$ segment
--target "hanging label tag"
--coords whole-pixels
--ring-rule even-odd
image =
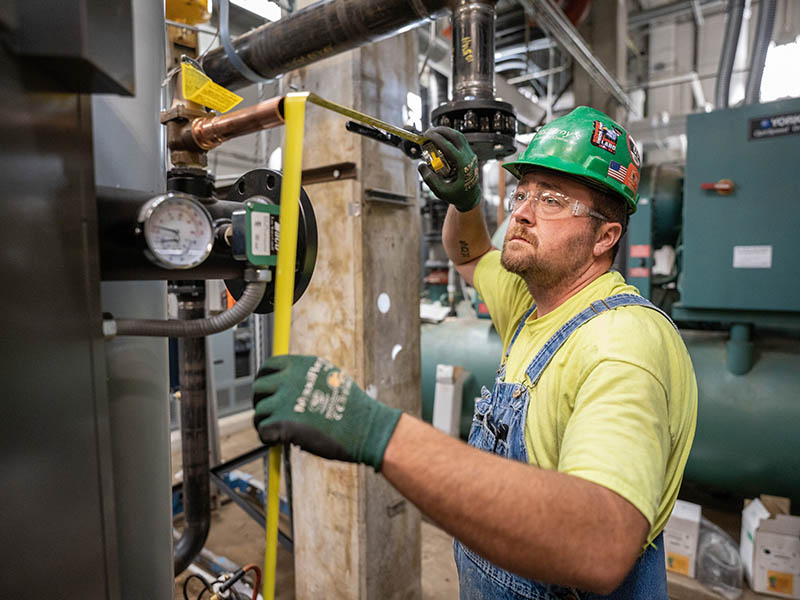
[[[183,60],[181,64],[183,96],[188,100],[220,112],[226,112],[240,103],[243,98],[221,86],[215,83],[197,67],[187,60]]]

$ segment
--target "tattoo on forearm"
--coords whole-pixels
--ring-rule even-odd
[[[462,257],[467,258],[471,255],[470,254],[469,246],[466,241],[462,240],[459,240],[460,249],[460,253]]]

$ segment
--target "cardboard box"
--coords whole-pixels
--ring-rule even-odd
[[[462,407],[463,384],[471,373],[458,366],[437,364],[432,421],[432,425],[438,429],[454,437],[459,437],[460,422]]]
[[[695,574],[696,557],[701,517],[701,506],[685,501],[677,500],[664,530],[665,557],[667,570],[694,578]]]
[[[790,516],[790,505],[788,499],[768,496],[763,496],[747,503],[742,513],[742,523],[740,545],[740,553],[748,581],[753,591],[785,598],[800,599],[800,517]]]

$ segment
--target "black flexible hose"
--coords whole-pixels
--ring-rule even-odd
[[[721,53],[715,92],[715,107],[719,109],[729,107],[729,101],[731,80],[742,23],[745,4],[745,0],[730,0],[725,34]]]
[[[768,49],[771,39],[775,20],[777,0],[761,0],[751,63],[746,85],[745,104],[759,103],[760,97],[760,91],[765,63]]]

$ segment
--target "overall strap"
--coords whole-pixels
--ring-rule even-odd
[[[524,314],[510,342],[507,350],[504,356],[504,359],[507,358],[514,343],[520,333],[524,327],[527,320],[536,308],[535,302],[532,307]]]
[[[657,311],[661,314],[677,329],[675,325],[667,314],[643,297],[635,294],[620,294],[592,302],[588,307],[570,319],[548,340],[536,355],[528,367],[526,371],[532,385],[536,385],[542,373],[557,352],[575,330],[595,317],[607,311],[626,306],[643,306]]]

